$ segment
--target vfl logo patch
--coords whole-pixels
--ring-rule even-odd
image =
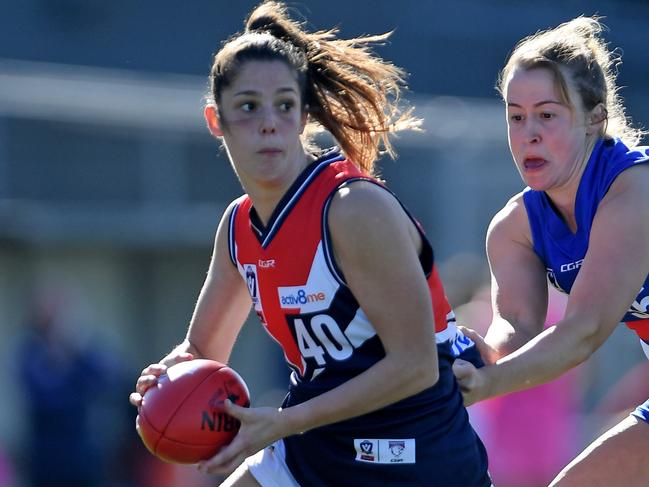
[[[356,460],[366,462],[376,462],[375,450],[377,450],[377,440],[356,440],[355,438],[354,443],[357,453]]]
[[[245,264],[245,278],[246,282],[251,298],[253,298],[253,302],[258,296],[257,277],[256,266],[252,264]]]
[[[266,320],[263,311],[259,286],[259,282],[257,268],[256,264],[251,264],[241,264],[240,272],[245,281],[254,309],[262,324],[266,325]]]
[[[261,304],[261,298],[259,290],[259,282],[256,264],[242,264],[242,269],[241,273],[244,278],[255,310],[263,324],[265,321]]]
[[[361,452],[361,457],[363,460],[372,462],[375,461],[374,452],[374,444],[368,440],[364,440],[359,444]]]
[[[356,451],[356,461],[380,464],[412,464],[416,463],[416,439],[354,439],[354,444]]]

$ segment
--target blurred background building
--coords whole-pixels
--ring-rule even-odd
[[[129,464],[148,457],[135,437],[127,396],[142,367],[160,357],[182,338],[208,266],[214,232],[224,207],[241,192],[224,153],[204,128],[202,109],[211,57],[222,41],[238,30],[255,1],[195,0],[184,3],[174,1],[0,0],[0,323],[0,383],[0,485],[28,485],[30,465],[27,450],[34,436],[30,405],[35,396],[27,391],[21,365],[35,361],[23,345],[33,331],[35,311],[55,297],[57,338],[66,350],[92,349],[111,358],[99,364],[80,366],[112,395],[78,416],[94,425],[85,432],[104,445],[102,472],[98,485],[199,485],[191,473],[151,480]],[[522,184],[508,154],[503,109],[493,85],[509,51],[519,38],[581,14],[601,14],[610,28],[607,39],[624,52],[619,79],[629,112],[636,121],[649,125],[649,99],[647,62],[649,3],[641,0],[483,1],[305,0],[291,3],[316,30],[338,25],[344,37],[395,30],[392,40],[377,52],[409,71],[410,97],[425,120],[425,133],[405,136],[397,141],[398,161],[382,160],[383,177],[420,220],[432,240],[452,304],[476,303],[487,277],[483,235],[491,217]],[[635,337],[621,330],[596,356],[581,377],[578,450],[610,419],[596,414],[606,390],[642,359]],[[288,373],[278,348],[251,319],[238,343],[231,363],[250,384],[254,404],[279,404]],[[79,389],[76,379],[62,373],[77,401],[90,401],[96,394]],[[46,352],[43,373],[59,370],[53,354]],[[616,364],[598,358],[616,352]],[[146,463],[150,471],[164,467]]]

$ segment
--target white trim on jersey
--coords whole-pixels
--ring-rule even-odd
[[[230,258],[233,264],[237,267],[236,252],[236,244],[234,232],[235,223],[236,215],[239,209],[239,202],[233,208],[230,214],[228,229],[229,229],[228,242]]]
[[[328,217],[328,212],[332,199],[332,195],[336,192],[334,191],[327,199],[323,205],[322,216],[322,233],[321,231],[322,238],[321,242],[323,245],[323,252],[327,266],[331,274],[340,285],[347,286],[346,282],[338,272],[333,257],[332,246],[328,229],[328,225],[327,221]]]
[[[436,341],[439,344],[453,339],[457,336],[459,331],[454,323],[450,322],[445,330],[435,333]]]
[[[641,339],[640,341],[643,350],[648,359],[649,359],[649,343]]]

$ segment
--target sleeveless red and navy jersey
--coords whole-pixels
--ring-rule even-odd
[[[265,228],[259,222],[249,197],[245,195],[238,200],[231,214],[230,240],[231,257],[248,286],[255,310],[267,331],[282,347],[287,361],[295,373],[295,381],[302,383],[318,380],[327,389],[358,374],[383,357],[383,349],[372,325],[345,283],[343,275],[333,259],[330,238],[326,222],[329,203],[336,190],[354,181],[363,180],[381,184],[364,175],[351,163],[336,153],[315,162],[308,167],[288,191]],[[427,266],[427,278],[434,309],[435,329],[439,341],[447,340],[455,335],[454,316],[432,260],[432,251],[422,232],[425,250],[422,254],[422,265]]]
[[[545,192],[526,189],[523,194],[524,201],[531,230],[534,250],[546,267],[549,282],[560,291],[569,294],[587,251],[591,228],[599,203],[605,196],[616,177],[623,171],[635,165],[649,163],[649,147],[637,147],[632,150],[619,140],[607,139],[598,141],[594,148],[580,181],[575,203],[575,215],[577,223],[577,231],[573,234],[557,211]],[[649,341],[649,274],[635,300],[621,319],[645,341]]]
[[[290,386],[282,407],[294,406],[323,393],[360,374],[385,356],[384,348],[373,326],[346,284],[344,276],[333,258],[327,215],[332,196],[338,189],[362,180],[385,187],[363,173],[333,150],[308,166],[291,186],[272,214],[267,225],[262,225],[248,196],[244,195],[235,202],[230,216],[229,239],[230,256],[246,283],[256,312],[266,330],[281,346],[292,372]],[[433,301],[440,379],[434,386],[406,399],[359,417],[321,427],[284,439],[287,465],[300,485],[311,486],[350,485],[484,487],[491,485],[484,446],[471,427],[451,366],[456,356],[481,364],[476,347],[457,330],[453,313],[445,295],[434,264],[432,248],[419,227],[424,247],[420,258]]]

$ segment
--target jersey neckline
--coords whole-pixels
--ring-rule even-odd
[[[327,167],[332,163],[344,160],[344,158],[337,147],[323,151],[321,155],[314,161],[305,167],[282,197],[273,211],[268,221],[267,225],[264,225],[255,208],[251,206],[249,212],[250,221],[255,234],[261,246],[265,248],[269,245],[273,237],[277,232],[283,222],[304,192],[315,178]]]

